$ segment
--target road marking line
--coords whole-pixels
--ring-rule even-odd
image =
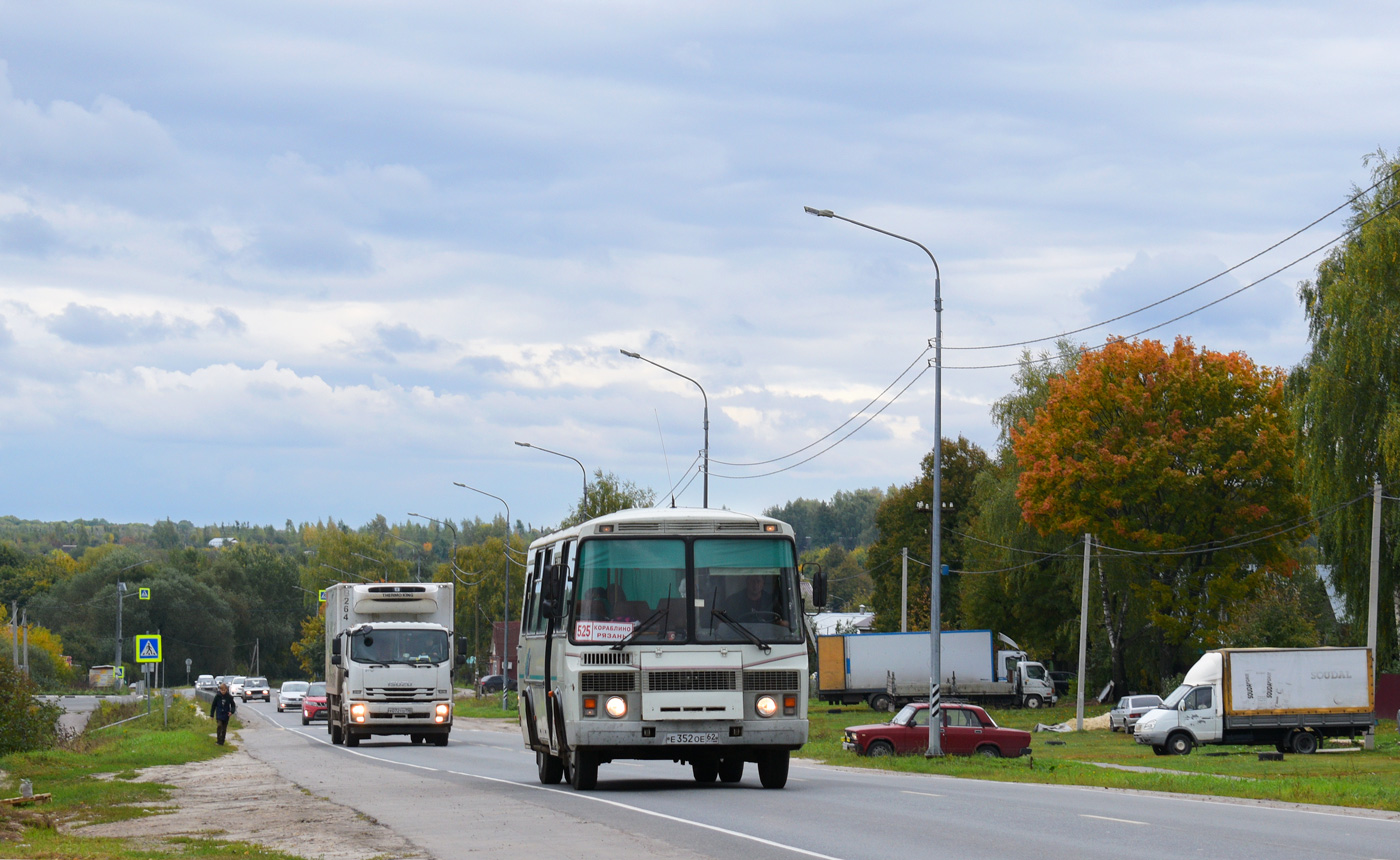
[[[944,795],[913,791],[902,790],[901,793],[928,797],[939,798],[944,797]]]
[[[1148,822],[1117,818],[1090,814],[1080,814],[1080,817],[1137,825],[1150,826]]]

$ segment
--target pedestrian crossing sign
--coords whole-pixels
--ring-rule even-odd
[[[138,596],[140,600],[151,600],[151,589],[148,587],[143,587],[138,589]]]
[[[320,603],[326,602],[326,590],[321,588],[318,592],[318,599]]]
[[[124,667],[120,666],[116,666],[114,672],[116,679],[120,680],[124,679]]]
[[[162,658],[161,651],[161,635],[144,634],[135,636],[137,654],[135,659],[139,663],[153,663],[160,662]]]

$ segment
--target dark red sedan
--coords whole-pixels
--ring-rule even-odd
[[[325,684],[321,682],[313,682],[309,686],[302,700],[302,724],[307,725],[310,721],[327,719],[328,714]]]
[[[1030,753],[1031,734],[1025,731],[1000,727],[980,706],[956,703],[941,704],[942,722],[941,745],[944,753],[952,755],[981,755],[991,757],[1017,757]],[[928,703],[907,704],[889,723],[846,727],[842,747],[862,755],[883,756],[926,751],[928,746]]]

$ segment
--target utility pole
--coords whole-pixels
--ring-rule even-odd
[[[908,628],[907,606],[908,584],[908,547],[903,547],[901,551],[902,563],[901,617],[901,632],[907,632]]]
[[[29,635],[27,617],[27,606],[23,611],[23,619],[22,624],[24,631],[23,660],[23,670],[26,676],[30,675],[29,654]]]
[[[1081,612],[1079,654],[1077,681],[1077,704],[1076,709],[1077,731],[1083,731],[1085,689],[1086,683],[1086,665],[1087,619],[1090,569],[1090,553],[1092,542],[1092,534],[1086,533],[1084,537],[1083,572],[1081,590]]]

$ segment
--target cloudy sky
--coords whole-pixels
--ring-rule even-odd
[[[526,440],[663,492],[676,483],[679,505],[701,504],[702,397],[693,384],[618,352],[632,350],[700,382],[709,399],[713,505],[743,510],[909,481],[932,443],[933,381],[924,347],[934,332],[933,265],[916,246],[802,210],[810,204],[921,241],[938,257],[944,300],[943,434],[996,444],[987,406],[1007,390],[1017,349],[954,350],[1054,336],[1139,307],[1240,263],[1339,205],[1370,180],[1363,155],[1400,146],[1400,20],[1389,3],[1111,3],[707,2],[338,3],[0,2],[0,514],[46,519],[282,521],[496,515],[498,503],[451,486],[458,480],[505,498],[515,519],[555,524],[578,498],[582,477],[573,462],[511,444]],[[1208,310],[1153,331],[1283,367],[1298,362],[1307,340],[1295,293],[1314,257]],[[1342,213],[1217,281],[1150,311],[1076,336],[1086,344],[1152,327],[1265,276],[1340,235]],[[848,439],[801,465],[865,419],[784,460],[838,427],[893,382],[901,397]]]

